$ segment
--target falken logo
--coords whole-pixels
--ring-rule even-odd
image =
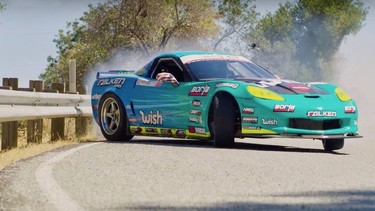
[[[193,87],[189,93],[189,96],[207,96],[208,93],[210,89],[210,86],[206,85],[207,86],[197,86]]]
[[[337,115],[338,114],[334,111],[308,111],[307,114],[308,117],[336,117]]]
[[[125,78],[104,78],[106,79],[102,79],[98,81],[97,86],[105,86],[112,85],[117,88],[121,88],[122,87],[126,80]]]
[[[253,114],[254,113],[254,109],[252,108],[243,108],[242,111],[242,113],[247,114]]]
[[[275,105],[274,110],[272,111],[277,112],[294,112],[295,108],[295,105]]]
[[[160,115],[159,111],[156,111],[156,113],[153,113],[151,110],[149,114],[145,114],[144,112],[140,110],[141,119],[144,124],[157,125],[162,125],[163,123],[163,119],[162,115]]]
[[[275,119],[262,119],[262,124],[267,125],[277,125],[278,123],[279,122]]]
[[[356,113],[356,107],[354,106],[345,106],[344,111],[346,113]]]

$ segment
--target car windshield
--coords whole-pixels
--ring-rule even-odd
[[[227,79],[244,79],[267,78],[277,78],[266,70],[258,65],[248,61],[228,60],[204,60],[200,61],[193,62],[186,64],[186,66],[194,77],[198,80],[204,80]]]

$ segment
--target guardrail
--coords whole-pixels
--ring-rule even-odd
[[[43,119],[51,118],[51,142],[64,137],[65,122],[64,118],[68,117],[72,117],[76,118],[76,126],[75,128],[77,136],[84,136],[87,132],[87,123],[92,115],[90,103],[90,96],[71,92],[65,93],[65,84],[59,83],[52,84],[52,89],[44,89],[44,82],[39,80],[34,81],[30,81],[30,88],[18,88],[18,78],[3,78],[3,86],[0,86],[0,119],[2,131],[1,146],[1,150],[17,147],[18,129],[18,121],[27,120],[27,143],[39,143],[42,141],[43,123]]]

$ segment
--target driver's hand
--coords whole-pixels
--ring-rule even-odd
[[[158,81],[165,82],[171,82],[174,86],[175,84],[175,86],[179,84],[179,83],[175,77],[170,73],[164,72],[160,72],[162,73],[157,74],[156,78]]]

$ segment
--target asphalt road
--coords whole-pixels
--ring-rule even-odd
[[[335,153],[324,152],[320,141],[295,139],[248,139],[236,140],[235,146],[230,149],[215,149],[213,143],[172,139],[137,138],[133,141],[128,143],[103,142],[66,147],[29,159],[17,162],[0,172],[0,210],[174,210],[223,210],[227,209],[248,210],[375,210],[375,134],[374,125],[375,113],[373,107],[375,99],[369,90],[375,90],[374,72],[370,78],[368,74],[358,75],[354,78],[349,74],[342,77],[351,82],[342,82],[343,87],[351,93],[359,106],[359,131],[365,138],[347,140],[343,149]]]
[[[312,209],[318,210],[375,209],[375,142],[373,133],[367,133],[365,139],[347,140],[345,148],[335,153],[324,152],[319,141],[295,139],[247,139],[237,140],[235,147],[228,149],[217,149],[209,142],[169,139],[138,138],[134,141],[126,143],[103,142],[66,147],[29,159],[18,162],[0,172],[0,210],[137,210],[150,209],[154,210],[187,209],[207,210],[236,209],[276,210],[285,209],[291,210]]]

